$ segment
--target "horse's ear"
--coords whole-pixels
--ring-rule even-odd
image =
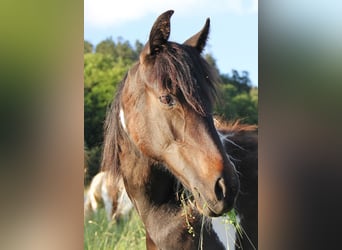
[[[206,44],[207,39],[208,39],[210,24],[210,20],[208,17],[204,26],[201,31],[197,33],[183,43],[186,45],[188,45],[194,47],[201,53],[203,50]]]
[[[167,43],[170,33],[170,19],[172,15],[174,12],[173,10],[169,10],[160,15],[155,22],[150,32],[149,40],[145,46],[142,52],[142,56],[151,55],[157,54],[160,50],[163,45]]]

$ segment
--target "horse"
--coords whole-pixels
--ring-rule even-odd
[[[222,223],[222,219],[213,220],[213,228],[227,249],[235,245],[235,249],[256,249],[258,242],[258,211],[257,207],[258,203],[258,173],[258,156],[257,152],[258,148],[257,131],[256,125],[250,125],[242,124],[238,121],[232,122],[227,122],[220,118],[214,116],[214,123],[228,156],[234,164],[238,172],[241,184],[240,189],[240,193],[234,208],[236,209],[239,220],[239,224],[243,231],[239,232],[235,230],[235,237],[231,235],[234,230],[232,226]],[[127,214],[133,206],[128,199],[122,180],[120,180],[118,189],[120,198],[118,199],[117,192],[112,192],[112,200],[117,200],[117,206],[116,215],[121,217]],[[101,172],[94,177],[91,185],[90,190],[94,190],[94,187],[98,187],[102,184],[97,179],[101,176],[101,180],[105,180],[104,176],[104,172]],[[103,194],[109,193],[102,191],[102,199],[105,200],[108,196]],[[88,196],[95,192],[89,191]],[[106,204],[112,204],[110,202]]]
[[[133,205],[128,197],[122,180],[120,180],[113,185],[108,180],[108,172],[101,171],[94,176],[92,180],[88,191],[85,197],[84,212],[84,218],[88,217],[92,213],[97,213],[99,206],[103,204],[105,209],[108,221],[114,220],[117,221],[124,218],[128,217],[129,213],[132,209]]]
[[[109,171],[113,182],[122,178],[128,195],[132,202],[145,227],[147,249],[225,249],[212,227],[210,218],[220,216],[233,209],[240,188],[239,179],[233,163],[227,155],[219,135],[215,127],[212,114],[214,101],[217,95],[217,75],[201,54],[206,44],[209,32],[210,22],[209,17],[202,29],[182,44],[168,41],[170,33],[170,19],[174,11],[170,10],[160,15],[152,26],[148,41],[142,50],[138,61],[129,70],[120,84],[114,99],[107,112],[104,129],[104,144],[102,162],[102,170]]]
[[[225,148],[227,155],[234,164],[239,175],[240,185],[240,190],[238,198],[235,205],[235,209],[239,217],[240,221],[239,221],[242,232],[236,232],[236,249],[242,249],[246,250],[251,249],[255,249],[258,245],[258,145],[257,126],[242,124],[238,121],[232,122],[227,122],[216,117],[215,123],[218,133]]]

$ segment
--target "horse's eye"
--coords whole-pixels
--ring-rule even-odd
[[[159,97],[160,102],[171,107],[175,104],[174,98],[170,95],[164,95]]]

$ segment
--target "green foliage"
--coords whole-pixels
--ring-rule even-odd
[[[145,242],[145,231],[142,223],[139,217],[135,211],[132,211],[128,219],[115,222],[114,221],[108,222],[106,216],[105,210],[102,207],[97,213],[88,218],[84,222],[84,249],[87,250],[101,249],[102,250],[119,250],[134,249],[139,250],[146,249]]]
[[[112,55],[95,53],[96,54],[84,54],[84,90],[85,134],[86,145],[90,148],[102,144],[103,138],[103,123],[105,119],[106,109],[110,103],[116,90],[116,88],[126,73],[130,65],[128,62],[124,62],[119,58],[114,58]]]
[[[131,62],[138,60],[138,58],[139,54],[134,50],[128,41],[123,41],[123,39],[121,38],[119,38],[117,43],[116,46],[116,52],[117,54],[115,56],[122,59],[122,60],[127,61],[127,60]],[[136,43],[136,45],[140,46],[140,44]]]
[[[85,149],[86,157],[85,162],[86,160],[86,170],[84,176],[84,186],[86,186],[90,185],[90,183],[93,177],[98,173],[100,169],[100,165],[102,154],[102,147],[100,146],[95,146],[90,149]]]
[[[123,41],[123,40],[120,36],[115,44],[112,38],[107,38],[106,40],[102,41],[97,45],[95,49],[96,53],[100,53],[106,55],[110,55],[114,58],[124,61],[127,65],[137,60],[140,52],[142,48],[142,44],[138,41],[137,40],[135,44],[136,48],[135,50],[130,44],[129,41]]]
[[[144,46],[139,40],[136,40],[135,44],[135,48],[137,55],[141,55],[140,54]]]
[[[232,98],[232,105],[235,109],[235,115],[243,120],[244,123],[253,124],[257,124],[257,108],[253,102],[250,93],[244,92]]]
[[[239,92],[244,92],[242,91],[249,92],[251,88],[251,82],[249,78],[249,75],[247,71],[242,71],[242,72],[241,76],[238,71],[234,70],[232,70],[232,74],[231,75],[227,74],[223,74],[221,75],[221,79],[223,84],[231,84],[236,87]]]
[[[84,41],[84,54],[91,53],[93,53],[94,48],[92,44],[90,42],[86,41]]]
[[[240,119],[242,123],[253,124],[258,124],[258,87],[250,87],[250,80],[248,77],[248,72],[243,71],[241,77],[237,71],[233,70],[232,76],[225,74],[221,74],[221,93],[219,102],[215,108],[215,113],[223,117],[227,120],[235,120]]]
[[[98,172],[101,158],[101,146],[103,142],[103,127],[107,108],[111,102],[116,91],[117,86],[121,81],[131,65],[132,65],[136,56],[136,52],[130,47],[129,43],[120,41],[117,45],[110,39],[107,39],[96,46],[96,53],[90,53],[84,54],[84,127],[85,145],[87,145],[89,153],[89,160],[85,177],[85,184],[88,184],[91,178]]]
[[[96,53],[107,54],[114,56],[116,54],[115,51],[115,43],[112,38],[108,38],[102,41],[96,46],[95,51]]]

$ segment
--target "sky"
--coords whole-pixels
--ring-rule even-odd
[[[137,39],[144,44],[147,42],[151,27],[158,16],[162,13],[171,9],[175,11],[171,19],[171,34],[169,40],[181,43],[199,31],[204,25],[206,18],[210,18],[211,23],[209,39],[204,53],[211,53],[216,60],[217,65],[221,73],[226,73],[230,74],[233,69],[240,71],[248,71],[253,86],[258,85],[258,0],[146,0],[84,0],[84,39],[95,45],[104,39],[112,37],[114,41],[119,37],[129,41],[133,46]]]

